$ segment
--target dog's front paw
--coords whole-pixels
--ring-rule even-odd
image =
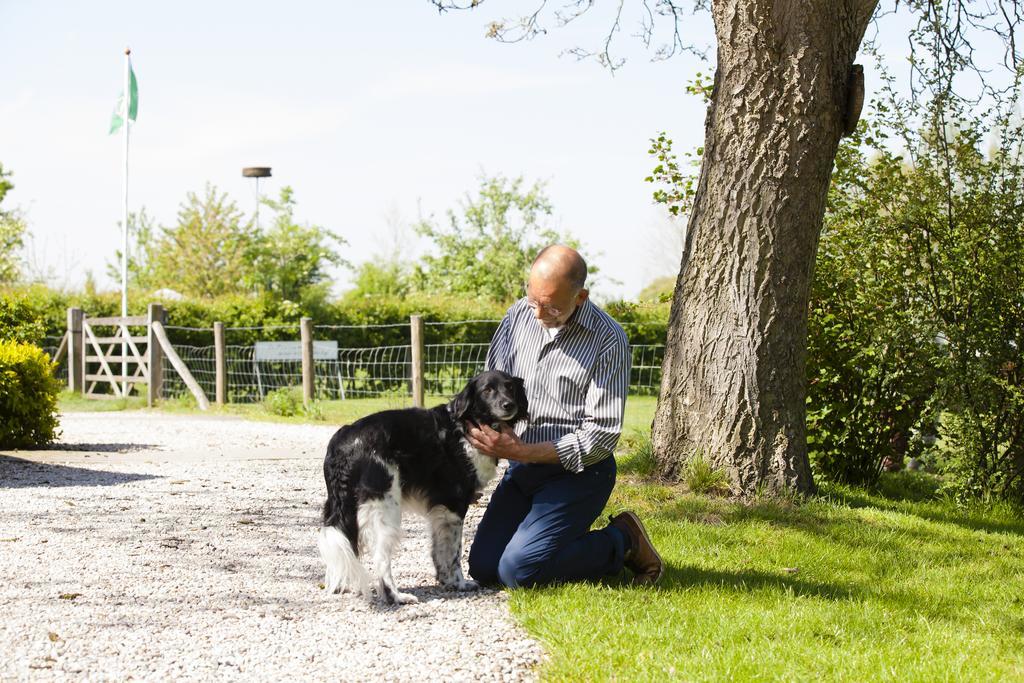
[[[396,592],[394,595],[394,602],[400,605],[413,604],[419,603],[419,599],[415,595],[408,593]]]
[[[480,588],[478,581],[472,580],[461,579],[445,587],[449,589],[461,592],[465,592],[478,590]]]

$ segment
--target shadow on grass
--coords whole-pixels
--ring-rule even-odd
[[[32,461],[0,453],[0,488],[9,489],[35,487],[112,486],[137,481],[160,478],[155,475],[102,471],[59,464]]]
[[[1024,519],[997,519],[994,513],[985,510],[959,509],[951,502],[946,502],[936,498],[917,501],[909,498],[887,495],[879,491],[867,491],[849,488],[839,488],[828,492],[826,500],[853,508],[873,508],[915,516],[928,521],[956,526],[973,531],[982,531],[992,533],[1006,533],[1020,536],[1024,534]]]
[[[657,586],[658,591],[672,591],[685,590],[696,587],[709,587],[734,591],[749,592],[763,590],[773,590],[801,597],[814,597],[835,601],[864,597],[864,592],[854,587],[810,581],[793,576],[784,576],[753,570],[731,571],[701,569],[693,566],[677,565],[670,562],[666,564],[665,573]],[[627,585],[622,580],[621,585]]]
[[[820,534],[831,531],[834,537],[837,521],[828,511],[840,511],[844,508],[867,509],[898,513],[930,522],[958,527],[965,530],[1024,536],[1024,512],[1008,505],[977,505],[961,507],[940,494],[940,481],[933,476],[907,473],[900,475],[886,475],[874,489],[863,489],[844,485],[824,484],[819,495],[800,502],[766,499],[747,504],[699,495],[671,496],[663,497],[665,505],[655,512],[667,521],[678,520],[701,522],[711,518],[720,523],[738,522],[752,518]],[[937,530],[932,532],[911,531],[907,533],[943,539],[943,534]],[[654,493],[645,490],[644,496],[650,498]]]
[[[740,593],[744,594],[765,593],[787,601],[796,598],[811,598],[837,603],[883,603],[894,611],[926,616],[930,619],[953,621],[974,619],[958,613],[955,606],[945,599],[935,596],[924,602],[921,596],[889,586],[882,592],[873,589],[871,585],[846,584],[808,580],[795,575],[787,575],[755,570],[737,570],[702,569],[694,566],[677,564],[668,561],[661,581],[654,587],[634,587],[629,584],[628,572],[602,580],[601,584],[623,591],[649,591],[652,599],[660,599],[665,594],[685,593],[695,588],[711,589],[719,593]]]

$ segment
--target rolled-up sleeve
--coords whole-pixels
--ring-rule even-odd
[[[578,473],[586,467],[612,455],[621,435],[631,362],[631,355],[627,341],[621,339],[604,350],[596,362],[586,394],[584,418],[580,428],[561,437],[555,443],[556,452],[564,469],[569,472]]]

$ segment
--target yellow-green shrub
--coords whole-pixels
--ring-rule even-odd
[[[58,426],[57,413],[57,398],[61,384],[53,377],[53,364],[49,356],[38,347],[25,343],[2,340],[0,344],[0,447],[16,448],[46,444],[53,441]]]

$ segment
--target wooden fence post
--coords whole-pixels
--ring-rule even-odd
[[[312,319],[308,317],[302,317],[300,323],[300,333],[302,356],[302,377],[303,401],[305,405],[309,405],[314,399],[314,359],[313,330]]]
[[[84,313],[80,308],[70,307],[67,312],[68,337],[69,344],[67,353],[68,365],[68,386],[71,391],[80,394],[84,392],[84,363],[85,359],[83,337],[83,327]]]
[[[164,323],[166,314],[161,304],[152,302],[148,307],[147,320],[147,354],[150,380],[147,389],[147,405],[152,408],[162,397],[163,373],[163,352],[154,329],[154,322]]]
[[[424,407],[424,363],[423,322],[421,316],[413,314],[410,318],[411,348],[412,399],[414,407]]]
[[[162,321],[154,320],[150,326],[155,335],[158,342],[169,361],[196,399],[200,409],[205,411],[209,409],[209,402],[203,390],[175,350],[169,341]]]
[[[215,401],[217,405],[224,405],[226,402],[226,396],[227,378],[225,352],[225,343],[224,326],[222,322],[214,322],[213,335],[214,333],[215,359],[215,380],[216,384],[215,393]]]

